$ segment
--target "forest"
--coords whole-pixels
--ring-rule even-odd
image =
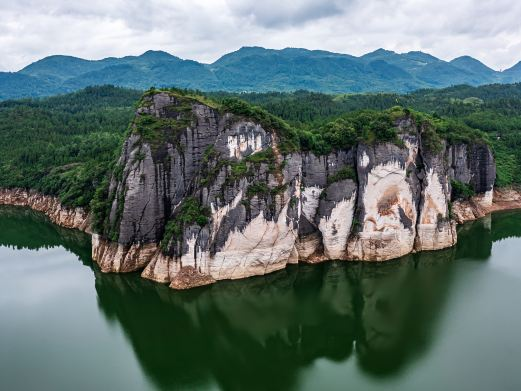
[[[108,86],[88,88],[75,93],[42,99],[7,101],[0,103],[0,187],[6,188],[17,187],[34,189],[46,194],[57,195],[66,206],[88,206],[96,188],[107,173],[117,156],[129,123],[133,116],[133,104],[141,97],[141,92]]]
[[[521,84],[491,85],[478,87],[458,86],[440,90],[421,90],[407,94],[346,94],[334,95],[303,91],[287,93],[248,93],[236,94],[217,92],[204,94],[198,91],[173,89],[178,93],[210,102],[218,109],[250,117],[269,127],[278,128],[285,140],[283,152],[300,148],[322,154],[337,148],[348,147],[359,141],[370,142],[388,141],[398,142],[393,122],[399,115],[411,115],[418,121],[426,121],[433,130],[432,137],[441,136],[449,140],[486,142],[492,145],[496,157],[498,174],[496,186],[521,186]],[[88,207],[98,187],[113,168],[142,92],[110,86],[92,87],[70,94],[51,97],[0,102],[0,187],[7,188],[18,187],[34,189],[44,193],[58,196],[65,205]],[[431,146],[436,149],[438,139],[432,138]]]
[[[303,130],[304,134],[318,132],[323,134],[340,120],[352,116],[354,112],[365,110],[383,111],[398,106],[429,115],[436,120],[442,119],[445,134],[448,138],[466,136],[474,137],[477,133],[483,133],[493,147],[497,165],[497,186],[521,185],[521,83],[515,84],[494,84],[477,87],[463,85],[440,89],[419,90],[408,94],[350,94],[334,95],[304,91],[298,91],[291,93],[245,93],[241,94],[215,93],[209,95],[215,99],[225,99],[233,96],[259,106],[287,121],[292,126]]]

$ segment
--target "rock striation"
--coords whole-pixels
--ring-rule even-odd
[[[281,138],[277,132],[247,117],[220,111],[204,103],[166,92],[159,92],[143,98],[106,193],[107,205],[97,224],[98,232],[93,235],[93,257],[104,272],[122,272],[140,270],[145,278],[169,284],[174,288],[187,288],[225,279],[235,279],[264,274],[284,268],[288,264],[300,262],[314,263],[329,259],[379,261],[396,258],[415,251],[434,250],[453,246],[457,240],[455,222],[465,220],[463,202],[451,204],[451,182],[456,181],[470,187],[477,195],[472,202],[484,208],[492,206],[495,165],[493,155],[486,144],[448,143],[442,140],[433,147],[424,137],[425,129],[408,116],[396,120],[399,137],[397,142],[363,143],[325,155],[302,151],[281,153]]]
[[[28,207],[32,209],[43,213],[48,216],[53,223],[67,228],[78,229],[90,233],[90,216],[87,211],[81,208],[69,208],[62,206],[58,198],[52,196],[44,195],[35,191],[30,191],[22,189],[0,189],[0,205],[10,205]]]

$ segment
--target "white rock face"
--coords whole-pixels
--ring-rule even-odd
[[[208,260],[209,267],[207,272],[215,279],[234,279],[265,274],[285,267],[293,250],[296,236],[296,232],[286,223],[288,205],[286,205],[280,214],[277,221],[267,221],[262,212],[248,224],[243,231],[236,230],[230,234],[223,248]]]
[[[92,257],[98,264],[103,272],[130,272],[139,270],[146,266],[158,251],[158,247],[156,243],[151,243],[143,245],[139,244],[134,244],[127,246],[117,243],[108,241],[102,238],[97,234],[92,234]]]
[[[324,250],[324,254],[327,259],[346,259],[347,243],[351,230],[356,200],[356,193],[355,191],[349,199],[345,199],[336,204],[329,217],[323,217],[320,219],[319,228],[322,234],[322,238]]]
[[[364,211],[363,221],[361,221],[362,229],[348,244],[348,255],[349,259],[372,260],[384,260],[402,256],[412,251],[416,234],[415,227],[417,217],[411,188],[406,179],[406,170],[399,162],[391,160],[384,164],[377,165],[368,173],[367,184],[360,195]],[[403,219],[409,220],[410,224],[404,224]]]
[[[456,243],[457,237],[454,224],[450,221],[448,214],[448,206],[449,192],[447,186],[443,185],[437,173],[431,167],[428,171],[424,180],[427,184],[423,193],[423,204],[420,213],[417,229],[416,251],[427,250],[436,250],[452,246]]]
[[[202,274],[210,276],[216,280],[241,278],[264,274],[284,268],[288,263],[292,263],[296,233],[291,226],[287,224],[287,204],[280,214],[277,221],[267,221],[262,212],[242,230],[235,230],[229,235],[223,248],[212,256],[208,251],[203,251],[197,247],[195,235],[187,241],[188,251],[180,257],[176,259],[158,254],[153,255],[142,276],[157,281],[166,282],[171,281],[180,270],[185,267],[192,267]]]
[[[167,283],[173,280],[174,277],[180,272],[181,266],[179,262],[175,262],[171,257],[165,256],[159,248],[152,256],[150,261],[143,271],[141,275],[144,278],[163,283]]]
[[[419,146],[417,142],[408,137],[402,137],[403,141],[408,151],[408,155],[406,163],[406,165],[413,164],[415,164],[415,161],[419,151]]]
[[[361,158],[360,162],[360,166],[364,168],[367,167],[370,162],[370,161],[369,157],[365,151],[364,151]]]
[[[235,158],[240,159],[246,151],[250,150],[254,153],[261,151],[263,148],[262,137],[259,131],[262,128],[258,125],[255,125],[251,123],[247,123],[244,125],[248,128],[246,133],[241,133],[237,135],[228,136],[227,140],[229,151],[229,158]]]
[[[299,196],[299,215],[303,215],[311,225],[316,227],[315,220],[319,205],[321,195],[324,189],[317,186],[308,186],[296,192],[296,196]],[[298,239],[295,243],[295,250],[297,254],[297,260],[308,261],[318,261],[315,256],[321,247],[322,245],[322,240],[318,232],[314,232]],[[297,186],[300,187],[300,181]]]
[[[480,198],[478,198],[480,206],[487,208],[491,206],[492,206],[494,195],[494,188],[490,189],[490,190],[479,196],[478,197]]]
[[[309,222],[313,222],[315,218],[318,208],[319,204],[320,196],[323,190],[322,188],[315,186],[311,186],[309,187],[305,187],[302,191],[301,195],[302,205],[302,212]]]

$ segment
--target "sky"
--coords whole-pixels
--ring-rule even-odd
[[[99,59],[111,56],[139,55],[148,50],[163,50],[180,57],[210,63],[224,54],[238,49],[243,46],[259,46],[278,49],[289,47],[326,50],[355,55],[361,55],[379,48],[401,52],[421,50],[448,61],[462,55],[471,55],[494,69],[506,69],[521,60],[521,1],[517,0],[314,0],[112,0],[0,0],[0,71],[17,71],[32,62],[49,55],[58,54],[71,55],[88,59]]]

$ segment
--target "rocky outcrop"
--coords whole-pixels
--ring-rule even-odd
[[[461,224],[481,218],[493,212],[521,208],[521,191],[516,189],[496,189],[491,192],[475,196],[467,200],[459,200],[453,203],[452,210],[453,217],[458,224]]]
[[[144,97],[106,191],[106,207],[93,225],[101,228],[92,236],[92,256],[103,272],[124,272],[141,271],[142,277],[182,289],[209,284],[221,279],[235,279],[270,273],[297,262],[314,263],[331,259],[346,260],[383,261],[419,251],[436,250],[453,246],[457,240],[455,225],[481,217],[493,211],[521,207],[521,192],[514,190],[494,190],[495,164],[491,151],[487,144],[426,142],[425,128],[406,115],[396,120],[399,139],[386,142],[362,143],[323,155],[295,150],[282,154],[283,141],[277,132],[246,117],[223,112],[190,98],[164,92]],[[91,218],[85,210],[63,207],[57,198],[19,189],[0,190],[0,204],[27,206],[46,214],[58,225],[90,232]],[[464,187],[476,194],[468,199],[453,199],[452,184]]]
[[[300,214],[298,228],[298,235],[295,244],[299,260],[310,263],[318,262],[327,259],[340,259],[345,257],[345,251],[353,219],[357,192],[356,175],[354,171],[354,150],[340,151],[323,156],[316,156],[310,153],[301,153],[300,196]]]
[[[419,198],[419,185],[415,169],[418,156],[418,141],[415,136],[407,137],[403,147],[392,144],[359,145],[357,156],[357,168],[360,192],[358,199],[358,220],[359,224],[348,245],[347,252],[349,259],[362,260],[384,260],[399,257],[412,252],[416,235],[417,205]]]
[[[492,203],[492,191],[496,176],[496,166],[492,152],[488,146],[484,144],[470,144],[460,143],[452,145],[448,148],[447,159],[449,167],[449,174],[450,178],[470,185],[476,193],[485,195],[484,201]]]
[[[417,234],[415,242],[415,251],[436,250],[449,247],[455,245],[457,240],[456,227],[455,222],[451,219],[449,207],[451,197],[450,180],[446,156],[447,154],[445,141],[439,147],[438,151],[434,152],[424,147],[421,150],[421,161],[423,169],[420,175],[421,185],[421,197],[419,207],[419,214],[417,224]]]
[[[108,190],[109,207],[102,223],[104,230],[93,237],[93,257],[104,271],[123,272],[143,269],[142,276],[181,289],[222,280],[266,274],[297,262],[318,262],[329,259],[381,261],[399,257],[412,252],[450,247],[456,243],[455,221],[451,217],[451,204],[457,220],[466,213],[462,202],[451,203],[451,181],[457,181],[471,187],[478,195],[471,201],[483,206],[490,204],[495,176],[495,165],[490,149],[484,144],[464,144],[428,143],[423,140],[424,129],[407,116],[396,120],[400,140],[396,141],[356,145],[350,149],[319,156],[309,152],[279,153],[281,139],[277,132],[245,117],[219,111],[198,101],[172,93],[162,92],[145,97],[138,111]]]
[[[158,250],[157,244],[153,243],[125,245],[104,239],[97,234],[93,234],[92,239],[92,256],[97,262],[103,272],[130,272],[142,269],[147,265]]]
[[[200,273],[197,269],[192,266],[183,266],[179,271],[172,279],[170,286],[171,288],[180,290],[184,289],[188,289],[192,288],[211,284],[217,281],[210,276],[205,274]]]
[[[35,191],[29,191],[22,189],[0,189],[0,205],[10,205],[28,207],[32,209],[43,213],[48,216],[53,223],[68,228],[78,229],[90,233],[90,216],[83,208],[69,208],[62,206],[58,198],[42,194]]]

